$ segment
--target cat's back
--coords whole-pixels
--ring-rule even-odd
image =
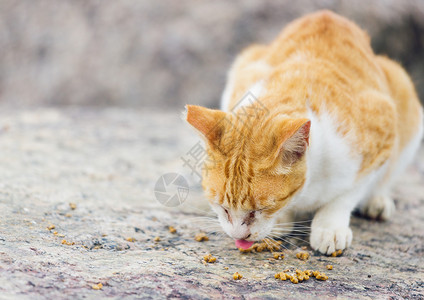
[[[385,89],[382,70],[375,61],[375,56],[370,46],[370,40],[367,34],[354,23],[330,11],[320,11],[295,20],[287,25],[276,39],[268,45],[253,45],[244,50],[237,58],[230,71],[227,86],[223,96],[223,110],[231,108],[242,98],[244,94],[258,83],[262,82],[262,95],[255,93],[257,97],[280,92],[287,87],[279,83],[281,76],[288,77],[295,73],[297,77],[308,77],[313,79],[325,76],[327,85],[332,85],[338,88],[341,84],[350,88],[350,95],[368,87],[380,89]],[[302,86],[297,86],[297,89],[302,89]],[[259,90],[257,86],[252,90]],[[297,79],[288,78],[293,81]],[[353,76],[356,80],[351,80]]]
[[[284,114],[299,118],[307,112],[306,98],[311,108],[316,114],[321,114],[324,110],[332,112],[337,130],[345,138],[348,134],[352,151],[363,157],[360,169],[361,173],[367,173],[383,164],[393,154],[393,147],[402,148],[417,130],[417,120],[421,120],[420,106],[412,84],[405,85],[405,79],[401,82],[392,79],[402,72],[408,77],[401,67],[389,68],[382,66],[381,60],[372,51],[368,35],[354,23],[334,13],[327,11],[320,11],[295,20],[284,28],[281,34],[270,45],[255,45],[247,49],[238,57],[229,74],[229,79],[223,99],[223,109],[229,109],[235,106],[245,93],[250,90],[267,107],[272,108],[274,114]],[[398,134],[407,136],[399,145]],[[401,94],[394,91],[406,89],[410,92]],[[398,120],[407,120],[404,126],[400,126]],[[412,125],[408,120],[415,120]]]
[[[379,89],[385,89],[382,71],[375,59],[375,55],[370,44],[370,39],[366,32],[351,21],[330,11],[323,10],[306,16],[296,20],[286,26],[279,36],[270,45],[265,56],[268,64],[274,67],[276,72],[288,69],[290,64],[298,64],[307,63],[310,69],[315,69],[318,73],[322,69],[321,65],[335,73],[338,73],[349,78],[355,77],[355,88],[364,90],[364,85]]]

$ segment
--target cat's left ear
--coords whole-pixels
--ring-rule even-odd
[[[309,137],[311,122],[309,119],[299,118],[301,119],[285,119],[279,127],[279,132],[278,136],[277,141],[278,148],[275,154],[275,157],[281,156],[283,163],[291,165],[302,157],[306,151],[309,144]]]

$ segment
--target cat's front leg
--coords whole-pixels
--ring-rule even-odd
[[[321,207],[316,213],[313,219],[311,227],[310,243],[312,248],[324,254],[330,255],[332,253],[337,250],[343,250],[348,247],[349,247],[352,241],[352,232],[349,226],[351,212],[354,206],[345,199],[341,200],[337,199],[336,201],[332,201]]]

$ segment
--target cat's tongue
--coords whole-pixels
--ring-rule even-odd
[[[251,247],[254,242],[243,240],[235,240],[235,244],[237,248],[240,248],[245,250]]]

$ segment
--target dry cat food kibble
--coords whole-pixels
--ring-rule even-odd
[[[64,239],[61,241],[61,244],[72,245],[76,244],[74,243],[76,242],[69,242]]]
[[[243,278],[243,277],[240,273],[236,272],[233,274],[233,279],[235,280],[239,280]]]
[[[328,270],[332,270],[333,268],[333,266],[331,265],[326,265],[326,267]]]
[[[274,252],[273,254],[273,258],[276,259],[284,259],[284,254],[281,252]]]
[[[296,255],[297,258],[301,260],[307,260],[309,257],[309,253],[305,252],[298,252]]]
[[[55,229],[55,225],[49,225],[47,228],[47,230],[50,230]]]
[[[298,269],[297,269],[293,275],[284,272],[280,272],[275,274],[274,277],[283,281],[289,280],[293,283],[296,284],[300,282],[309,280],[311,276],[317,277],[315,278],[318,280],[326,281],[329,278],[323,273],[318,272],[320,271],[314,271],[308,270],[302,271]]]
[[[264,239],[261,243],[254,243],[251,247],[247,249],[243,249],[239,248],[239,251],[244,253],[255,252],[269,251],[271,252],[280,250],[282,242],[280,241],[276,241],[268,239]]]
[[[73,210],[75,210],[77,207],[78,206],[74,203],[69,203],[70,208]]]
[[[100,283],[92,285],[92,289],[97,290],[98,290],[102,289],[103,285],[102,283]]]
[[[316,276],[315,277],[316,279],[324,281],[328,279],[328,276],[325,275],[325,273],[320,273]]]
[[[156,236],[154,239],[154,242],[159,242],[160,241],[160,237]]]
[[[201,242],[205,241],[209,241],[209,240],[208,236],[204,233],[198,233],[197,235],[196,233],[195,239],[196,241]]]
[[[204,261],[208,263],[212,263],[216,262],[216,258],[211,255],[212,254],[208,254],[203,257]]]
[[[172,226],[169,226],[168,229],[170,233],[176,233],[177,230]]]
[[[336,257],[342,255],[343,251],[340,249],[336,251],[331,254],[332,257]]]
[[[283,272],[281,272],[274,275],[276,276],[273,276],[277,279],[283,280],[284,281],[288,279],[289,279],[290,275],[287,274]]]
[[[131,237],[127,238],[126,237],[126,241],[130,242],[134,242],[137,240],[135,238]]]

